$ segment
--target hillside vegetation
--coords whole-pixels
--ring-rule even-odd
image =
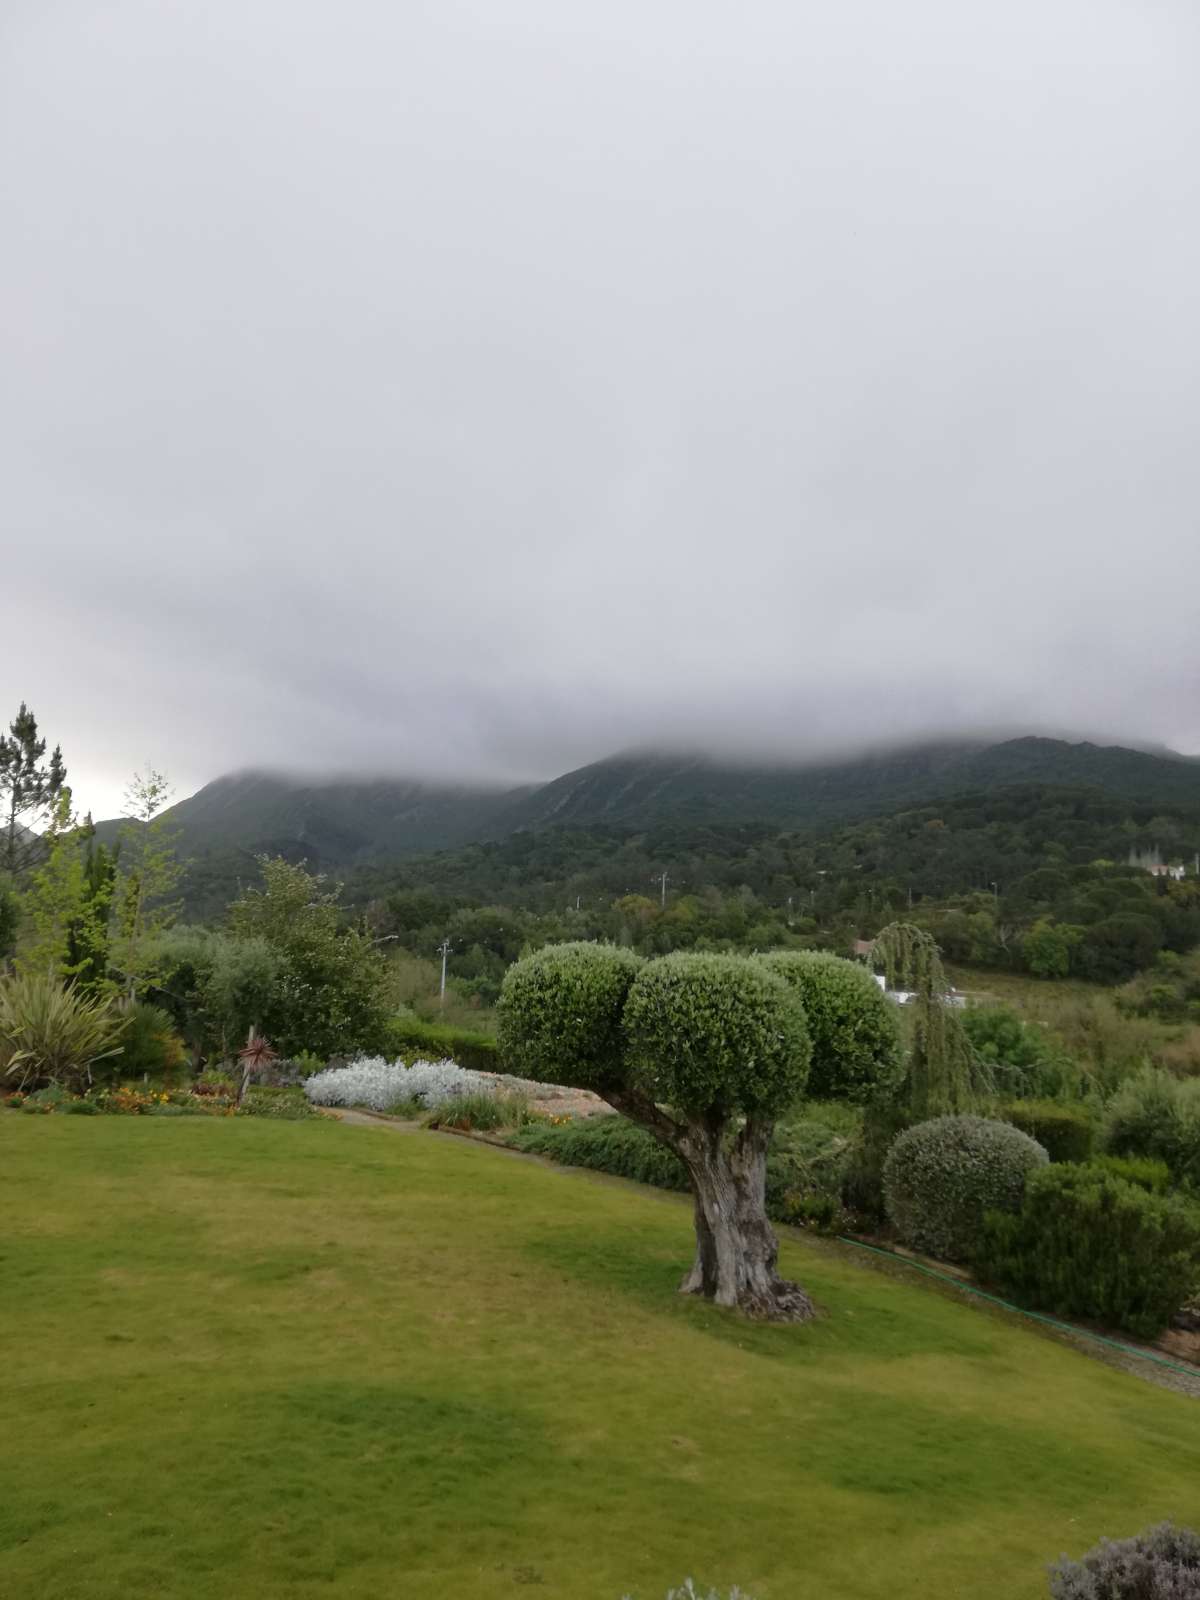
[[[253,771],[220,778],[167,813],[194,865],[187,891],[193,909],[207,910],[230,899],[258,853],[279,854],[323,870],[343,870],[545,830],[600,831],[603,836],[728,834],[740,830],[810,832],[964,793],[1017,785],[1086,786],[1149,813],[1200,812],[1200,764],[1177,756],[1029,737],[991,745],[925,745],[821,764],[760,766],[638,754],[612,757],[533,788],[504,791],[394,779],[306,781]],[[102,841],[115,825],[100,824]]]

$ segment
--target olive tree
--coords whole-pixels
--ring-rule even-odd
[[[813,1048],[799,988],[761,959],[746,956],[678,953],[647,962],[618,947],[577,943],[546,948],[509,968],[499,1000],[501,1046],[510,1067],[534,1079],[588,1088],[646,1128],[681,1160],[689,1176],[694,1204],[697,1255],[680,1288],[763,1319],[803,1321],[814,1313],[804,1288],[781,1279],[776,1270],[778,1244],[765,1210],[766,1157],[777,1117],[805,1091]],[[895,1069],[895,1034],[884,1025],[873,1058],[883,1074]],[[822,1055],[822,1081],[835,1087],[843,1083],[844,1068]],[[857,993],[865,1017],[884,1002],[860,988]],[[843,1044],[832,1029],[824,1045],[842,1060]]]

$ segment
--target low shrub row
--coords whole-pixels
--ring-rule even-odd
[[[507,1141],[515,1147],[569,1165],[601,1171],[666,1189],[686,1191],[689,1186],[686,1171],[679,1159],[641,1126],[615,1114],[568,1120],[557,1125],[539,1122],[517,1130]],[[818,1121],[795,1123],[779,1130],[767,1162],[767,1211],[778,1222],[833,1230],[843,1224],[841,1189],[849,1140]]]
[[[1044,1149],[1011,1124],[960,1115],[934,1119],[903,1132],[893,1143],[884,1165],[884,1189],[889,1218],[902,1241],[942,1259],[969,1262],[981,1278],[1021,1304],[1055,1314],[1095,1321],[1148,1338],[1157,1335],[1200,1287],[1200,1208],[1169,1190],[1166,1163],[1147,1158],[1106,1156],[1091,1162],[1048,1164]]]
[[[219,1085],[199,1084],[192,1090],[165,1090],[127,1085],[100,1086],[83,1095],[73,1095],[55,1084],[29,1094],[15,1093],[4,1098],[0,1104],[27,1114],[174,1116],[196,1115],[217,1116],[242,1115],[297,1120],[317,1115],[299,1088],[254,1086],[249,1088],[241,1105],[237,1105],[235,1087],[228,1081]]]
[[[535,1124],[517,1130],[508,1142],[518,1149],[542,1155],[566,1165],[606,1172],[666,1189],[684,1190],[688,1188],[687,1174],[680,1160],[643,1128],[621,1116],[613,1114],[581,1119],[555,1126]]]
[[[1046,1099],[1036,1100],[1010,1101],[1001,1110],[1002,1119],[1017,1128],[1044,1147],[1051,1162],[1080,1162],[1088,1160],[1092,1152],[1095,1140],[1094,1120],[1085,1107]]]
[[[973,1259],[979,1276],[1020,1302],[1054,1314],[1094,1321],[1152,1339],[1162,1330],[1200,1284],[1200,1210],[1178,1197],[1153,1193],[1101,1166],[1058,1164],[1031,1173],[1016,1214],[992,1210],[984,1217]]]
[[[493,1036],[483,1032],[443,1024],[426,1022],[415,1016],[404,1015],[389,1018],[384,1027],[380,1054],[393,1059],[416,1051],[428,1057],[452,1059],[464,1068],[484,1072],[499,1072],[503,1070],[498,1043]]]

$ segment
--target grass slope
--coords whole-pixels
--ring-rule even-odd
[[[568,1600],[656,1600],[685,1574],[746,1589],[759,1600],[1041,1596],[1047,1559],[1168,1516],[1194,1519],[1200,1448],[1195,1402],[1139,1383],[1010,1323],[852,1265],[818,1246],[786,1245],[783,1264],[808,1284],[830,1314],[810,1330],[756,1328],[672,1293],[690,1250],[687,1202],[535,1165],[465,1141],[332,1125],[179,1120],[33,1118],[1,1114],[3,1410],[0,1569],[5,1600],[434,1596],[464,1600],[530,1592]]]

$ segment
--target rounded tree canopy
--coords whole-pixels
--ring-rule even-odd
[[[770,1115],[784,1108],[802,1093],[808,1073],[810,1045],[803,1007],[795,990],[756,959],[737,955],[676,953],[644,965],[630,989],[624,1015],[633,1081],[656,1101],[689,1113],[742,1111]]]
[[[609,945],[575,942],[546,948],[513,964],[504,978],[498,1004],[500,1049],[510,1069],[531,1079],[597,1090],[620,1086],[625,1077],[622,1013],[626,998],[643,962],[632,952]]]
[[[779,951],[758,958],[763,965],[785,980],[799,995],[805,1011],[812,1044],[812,1060],[806,1092],[813,1098],[864,1101],[876,1090],[895,1087],[903,1073],[898,1017],[869,971],[857,963],[820,951]]]

